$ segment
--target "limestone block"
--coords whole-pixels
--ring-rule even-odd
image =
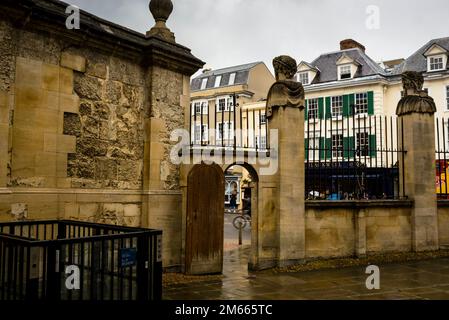
[[[40,90],[42,87],[42,62],[40,61],[28,59],[27,58],[17,57],[16,64],[16,75],[15,84],[17,88],[26,87],[34,87]]]
[[[70,153],[76,152],[76,137],[56,134],[44,133],[44,151],[47,152]]]
[[[134,216],[132,217],[124,217],[124,221],[126,226],[131,227],[140,227],[141,225],[141,220],[140,216]]]
[[[20,221],[28,218],[28,207],[26,203],[15,203],[11,204],[11,214],[14,220]]]
[[[53,91],[59,91],[59,68],[57,65],[53,65],[44,63],[42,67],[42,87],[44,90]]]
[[[76,203],[65,203],[64,206],[64,217],[67,219],[78,219],[79,217],[79,205]]]
[[[35,174],[39,176],[51,177],[55,177],[56,176],[56,172],[57,154],[52,152],[40,152],[36,154],[35,159]]]
[[[125,217],[140,217],[141,213],[141,209],[140,205],[136,204],[125,204],[123,207]]]
[[[17,151],[18,152],[25,151],[29,153],[32,153],[36,151],[43,151],[44,142],[44,136],[38,131],[33,128],[29,128],[25,129],[25,128],[14,127],[12,130],[13,152]]]
[[[59,110],[59,104],[60,106],[59,97],[59,92],[50,91],[46,91],[44,95],[44,106],[49,109],[55,110]]]
[[[19,87],[16,89],[15,102],[16,106],[24,107],[29,109],[34,108],[40,108],[45,106],[46,102],[45,91],[38,87]]]
[[[86,70],[86,58],[79,55],[72,54],[67,52],[63,52],[61,56],[61,66],[70,69],[80,72],[85,72]]]
[[[73,94],[74,83],[73,72],[71,69],[64,68],[60,68],[59,72],[59,82],[60,80],[59,87],[60,85],[59,91],[62,93],[69,94],[69,95]]]
[[[67,178],[67,163],[68,159],[67,158],[67,154],[63,153],[57,153],[56,156],[56,177],[61,178]]]
[[[99,204],[97,203],[82,203],[80,204],[79,205],[79,218],[83,220],[93,220],[98,215],[99,211]]]
[[[78,113],[79,111],[80,101],[79,97],[75,94],[66,94],[62,93],[60,94],[59,105],[59,109],[62,111],[72,113]]]

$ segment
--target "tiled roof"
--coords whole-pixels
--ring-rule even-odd
[[[360,49],[358,48],[353,48],[351,49],[344,50],[323,54],[321,55],[311,63],[315,67],[320,70],[320,71],[313,83],[318,83],[329,82],[338,80],[338,71],[337,62],[344,54],[359,64],[358,70],[354,77],[354,78],[376,75],[386,76],[386,72],[373,60]]]
[[[205,90],[212,88],[214,88],[216,76],[221,76],[220,88],[229,84],[230,75],[234,73],[236,74],[234,84],[247,84],[250,70],[263,62],[255,62],[242,65],[209,71],[202,74],[192,80],[191,85],[191,91],[198,91],[200,90],[203,79],[207,78],[207,85]]]
[[[424,54],[430,47],[436,44],[449,51],[449,36],[444,38],[434,39],[427,43],[398,66],[395,68],[393,73],[397,75],[406,71],[427,72],[427,60]]]

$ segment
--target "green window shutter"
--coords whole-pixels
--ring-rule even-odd
[[[331,99],[330,97],[326,97],[325,99],[326,105],[326,111],[325,118],[327,119],[331,118]]]
[[[319,141],[319,156],[320,160],[324,160],[326,158],[325,145],[325,138],[320,138]]]
[[[305,139],[305,160],[307,161],[309,158],[309,139]]]
[[[348,158],[349,156],[349,139],[348,137],[344,137],[343,140],[343,156],[344,158]]]
[[[318,101],[318,109],[319,119],[323,119],[324,117],[324,100],[323,98],[319,98]]]
[[[349,137],[349,150],[348,155],[349,153],[349,158],[354,158],[355,156],[355,137],[351,136],[353,137]]]
[[[374,115],[374,93],[375,92],[371,91],[367,93],[368,97],[368,114],[370,115]]]
[[[349,96],[349,115],[352,116],[355,109],[355,96],[356,95],[352,94],[350,95]]]
[[[348,117],[349,115],[349,95],[344,95],[343,98],[343,115],[344,117]]]
[[[369,138],[369,149],[370,157],[371,157],[375,158],[377,155],[377,144],[376,135],[370,135]]]
[[[326,139],[325,140],[325,158],[327,159],[331,159],[332,157],[332,138],[328,138]]]
[[[308,101],[306,98],[305,103],[305,111],[304,118],[306,122],[308,119]]]

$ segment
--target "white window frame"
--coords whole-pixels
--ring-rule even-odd
[[[233,100],[233,98],[229,96],[222,96],[216,98],[216,108],[217,112],[227,112],[234,111]],[[220,106],[220,100],[225,100],[225,107],[223,111]]]
[[[267,118],[265,113],[262,113],[260,116],[260,123],[261,125],[265,125],[267,122]]]
[[[267,139],[265,135],[259,136],[258,134],[255,138],[255,146],[260,150],[265,150],[267,147]]]
[[[208,142],[209,132],[208,125],[206,124],[195,124],[197,125],[193,125],[194,130],[194,134],[193,138],[194,140],[194,144],[200,144],[205,142],[207,143]]]
[[[364,157],[368,157],[370,153],[369,146],[370,139],[369,134],[369,133],[365,131],[361,131],[356,133],[355,142],[356,151],[355,154],[357,156]]]
[[[445,70],[445,63],[447,59],[445,59],[445,55],[432,55],[434,56],[430,56],[427,58],[428,62],[428,71],[431,72],[440,71]],[[439,68],[435,68],[436,66],[440,64],[441,63],[441,67]],[[437,59],[442,61],[440,62],[435,62],[434,60]]]
[[[309,120],[312,120],[319,119],[319,99],[315,98],[313,99],[309,99],[308,101],[307,116]]]
[[[299,72],[298,75],[298,82],[299,82],[304,85],[309,85],[310,83],[310,77],[309,72],[305,71],[307,72]]]
[[[224,122],[218,122],[218,128],[216,129],[217,133],[216,136],[217,143],[223,140],[224,141],[230,141],[234,139],[234,125],[233,121],[226,121]],[[220,130],[220,126],[224,126],[224,130]],[[224,135],[222,139],[222,131]]]
[[[207,115],[208,113],[209,105],[207,100],[196,100],[192,102],[192,107],[191,114],[194,115],[194,114],[199,115],[201,114],[201,110],[202,108],[202,113],[203,115]]]
[[[331,112],[332,118],[338,118],[343,116],[343,96],[332,96],[331,99]],[[337,105],[337,101],[338,103],[340,105]],[[338,110],[339,112],[337,113],[336,111]]]
[[[337,134],[332,134],[332,156],[334,159],[343,158],[344,154],[343,135],[343,133],[335,133]]]
[[[205,78],[201,80],[202,82],[201,81],[201,86],[200,90],[205,90],[207,86],[208,80],[208,78]]]
[[[220,87],[221,82],[222,78],[222,76],[220,75],[218,76],[216,76],[214,86],[216,88]]]
[[[368,114],[368,93],[366,92],[362,92],[364,93],[356,93],[354,96],[354,100],[355,114],[357,115],[361,115]]]
[[[237,73],[231,73],[230,76],[228,85],[233,85],[235,84],[236,74]]]
[[[446,87],[446,95],[447,109],[445,110],[449,111],[449,85],[447,86]]]
[[[343,80],[352,79],[353,76],[352,71],[352,66],[349,64],[344,64],[346,65],[342,65],[338,66],[338,78],[339,80]],[[342,78],[343,72],[345,69],[349,68],[349,78]],[[347,72],[343,73],[346,74],[347,74]]]
[[[308,158],[309,161],[313,161],[320,160],[320,149],[319,151],[320,145],[320,137],[315,135],[312,135],[309,137],[308,144],[309,142],[308,147],[309,151]]]

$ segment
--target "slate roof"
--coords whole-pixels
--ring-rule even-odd
[[[208,79],[207,85],[205,90],[212,88],[214,88],[216,76],[222,76],[220,84],[220,87],[227,86],[229,83],[230,74],[235,73],[236,75],[234,85],[248,84],[249,74],[250,70],[256,66],[264,62],[254,62],[247,64],[214,70],[206,72],[193,79],[191,82],[191,91],[200,91],[202,80],[206,78]]]
[[[394,69],[394,74],[398,75],[406,71],[427,72],[427,60],[424,54],[430,47],[436,44],[449,51],[449,37],[442,38],[436,39],[431,40],[422,47],[408,58],[402,63]]]
[[[355,78],[377,75],[385,76],[387,75],[386,71],[382,68],[364,52],[358,48],[354,48],[350,49],[344,50],[323,54],[321,55],[310,64],[316,67],[320,71],[312,84],[336,81],[338,80],[338,72],[337,61],[345,54],[360,65],[354,77]]]

